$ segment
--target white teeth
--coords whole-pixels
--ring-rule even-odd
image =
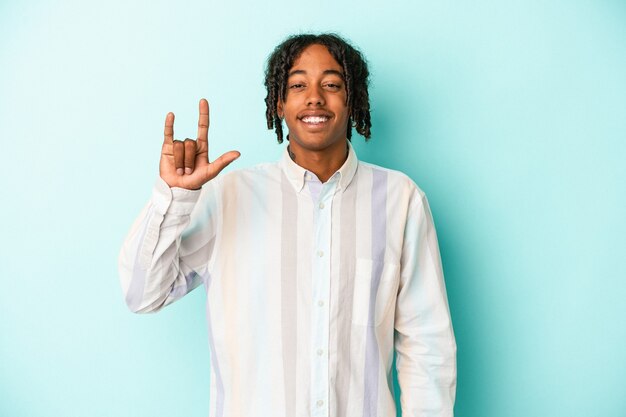
[[[311,116],[306,116],[302,118],[302,121],[306,123],[314,123],[312,124],[322,123],[328,120],[328,117],[322,116],[323,117]]]

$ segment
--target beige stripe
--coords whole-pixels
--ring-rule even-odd
[[[297,346],[296,342],[298,309],[297,308],[297,253],[295,249],[297,241],[297,197],[284,172],[281,177],[282,203],[281,248],[281,316],[283,371],[285,402],[285,416],[296,416],[296,386],[297,382],[296,375]]]
[[[242,286],[243,279],[226,279],[230,276],[223,274],[229,271],[236,271],[243,274],[244,268],[237,264],[238,257],[230,255],[242,252],[239,238],[241,231],[245,229],[245,225],[240,223],[241,211],[245,205],[237,191],[236,176],[226,176],[223,187],[230,192],[223,192],[222,217],[222,230],[229,232],[222,234],[219,244],[220,253],[228,254],[216,260],[220,266],[215,275],[216,280],[219,281],[219,297],[224,298],[222,320],[217,320],[220,314],[216,314],[216,325],[222,327],[224,333],[220,335],[216,330],[216,349],[227,344],[232,350],[224,353],[224,360],[220,360],[220,364],[224,364],[222,375],[225,390],[224,395],[224,416],[243,415],[242,404],[235,399],[242,398],[246,391],[242,379],[248,364],[246,360],[248,349],[246,345],[246,329],[242,327],[247,307],[239,301],[245,298]],[[235,208],[238,212],[234,215],[227,212],[226,208]]]
[[[297,318],[297,362],[296,379],[301,382],[296,386],[296,400],[297,416],[304,415],[309,415],[311,403],[310,381],[311,375],[311,358],[310,354],[311,332],[311,316],[310,307],[312,303],[312,268],[313,238],[313,207],[310,194],[305,190],[297,195],[298,204],[297,235],[296,252],[300,254],[297,264],[297,304],[300,308]]]

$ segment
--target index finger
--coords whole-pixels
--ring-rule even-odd
[[[207,142],[208,140],[209,116],[209,108],[208,101],[204,98],[200,100],[199,107],[198,135],[197,136],[198,141],[202,141]]]
[[[164,143],[167,144],[172,144],[173,142],[173,134],[174,114],[171,112],[169,112],[166,117],[165,123],[164,134]]]

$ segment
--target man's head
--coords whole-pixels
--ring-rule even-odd
[[[290,130],[289,139],[333,141],[340,137],[350,139],[353,127],[368,140],[371,126],[368,87],[369,74],[366,62],[361,53],[336,34],[303,34],[289,37],[275,49],[268,59],[265,76],[265,84],[267,89],[266,104],[266,114],[268,129],[275,129],[279,144],[283,141],[282,119],[284,118]]]

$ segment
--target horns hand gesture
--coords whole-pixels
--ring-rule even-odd
[[[166,115],[163,144],[160,161],[160,177],[171,187],[178,187],[193,190],[198,189],[215,177],[228,165],[240,156],[240,152],[234,151],[227,152],[209,163],[208,149],[209,106],[206,99],[201,99],[199,105],[199,116],[197,140],[189,139],[182,141],[173,139],[174,114],[170,112]]]

